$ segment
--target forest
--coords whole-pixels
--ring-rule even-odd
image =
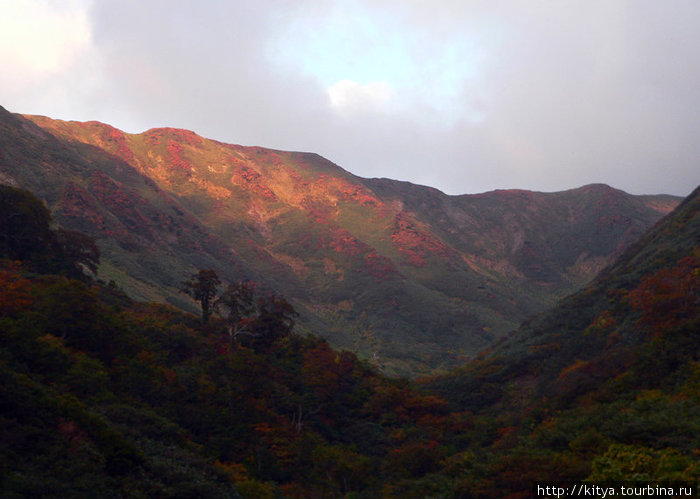
[[[415,381],[387,377],[349,351],[334,350],[323,338],[295,333],[296,312],[287,299],[250,281],[224,282],[209,268],[182,275],[182,291],[200,304],[201,315],[186,313],[170,305],[134,301],[112,282],[103,282],[98,274],[99,250],[91,237],[54,227],[48,209],[28,191],[0,186],[0,492],[3,497],[243,497],[256,498],[495,497],[532,498],[537,484],[649,481],[698,485],[700,474],[700,193],[697,189],[673,213],[644,236],[586,288],[529,322],[454,372]]]

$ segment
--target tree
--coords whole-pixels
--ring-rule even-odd
[[[250,317],[255,311],[255,284],[250,281],[239,281],[238,283],[230,284],[217,300],[215,304],[217,309],[225,309],[225,314],[224,318],[227,325],[227,329],[231,342],[237,341],[240,335],[244,335],[253,336],[254,334],[249,327],[252,320]]]
[[[271,345],[278,339],[288,336],[291,332],[295,324],[295,319],[299,315],[290,303],[283,297],[273,294],[267,296],[258,298],[257,303],[257,315],[251,326],[253,332],[257,343],[267,346]]]
[[[4,257],[14,260],[31,261],[36,264],[45,265],[55,249],[55,235],[50,229],[51,215],[47,207],[31,192],[0,184],[0,257]]]
[[[217,293],[217,289],[221,282],[216,272],[211,269],[200,269],[198,272],[182,283],[184,287],[180,290],[187,294],[200,303],[202,314],[202,322],[206,324],[212,312],[211,308]]]
[[[59,229],[55,231],[50,229],[51,215],[49,210],[40,199],[28,191],[0,185],[0,257],[28,262],[32,268],[43,272],[60,273],[79,278],[84,275],[84,268],[96,275],[99,263],[100,253],[94,239],[78,231]]]
[[[62,262],[68,272],[80,275],[83,273],[83,269],[89,270],[93,275],[97,275],[100,257],[100,251],[92,237],[77,231],[60,229],[56,231],[57,242],[61,250]]]

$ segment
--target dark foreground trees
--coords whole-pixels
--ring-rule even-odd
[[[182,283],[183,286],[182,291],[187,294],[200,303],[202,316],[202,321],[205,325],[211,316],[213,303],[217,294],[217,289],[221,282],[216,272],[211,269],[200,269],[198,272]]]
[[[92,237],[77,231],[63,229],[51,230],[52,217],[49,210],[40,199],[28,191],[0,184],[0,259],[7,259],[13,261],[21,261],[36,271],[57,273],[77,278],[84,278],[85,274],[97,275],[100,258],[100,250]]]
[[[298,314],[292,305],[283,297],[274,293],[258,296],[255,283],[251,281],[241,281],[230,284],[217,298],[217,291],[221,281],[213,269],[201,269],[183,284],[183,291],[199,302],[202,310],[202,323],[207,324],[213,312],[217,312],[223,319],[230,346],[243,345],[265,348],[271,346],[274,342],[291,334]]]

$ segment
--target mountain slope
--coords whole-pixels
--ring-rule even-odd
[[[604,483],[606,495],[670,495],[668,486],[688,493],[700,483],[700,322],[700,189],[630,249],[592,284],[501,343],[490,354],[431,384],[450,398],[453,407],[434,393],[421,394],[411,382],[383,377],[351,353],[334,351],[321,338],[293,335],[279,317],[267,341],[233,342],[219,317],[204,325],[197,317],[164,305],[134,302],[115,287],[98,284],[83,274],[79,279],[37,273],[55,249],[41,201],[4,187],[1,202],[6,214],[20,214],[28,223],[22,226],[2,218],[3,253],[23,262],[0,261],[0,490],[3,497],[151,496],[156,497],[496,497],[521,498],[537,496],[537,487],[568,486],[587,480],[587,490]],[[248,319],[268,329],[271,323],[257,309]],[[34,245],[13,244],[34,235]]]
[[[32,497],[54,498],[77,497],[245,498],[372,497],[379,497],[382,487],[410,472],[421,472],[412,464],[411,453],[435,449],[442,427],[452,426],[443,400],[420,394],[405,381],[385,378],[349,352],[336,352],[320,337],[295,335],[288,322],[289,308],[266,305],[264,296],[244,312],[249,328],[259,334],[244,340],[230,338],[225,321],[214,316],[208,323],[168,305],[135,302],[114,287],[98,283],[75,269],[81,255],[65,255],[72,265],[55,265],[56,244],[47,209],[30,192],[2,185],[0,197],[0,303],[0,496],[4,499]],[[439,464],[434,457],[428,462],[432,470]]]
[[[700,447],[700,236],[700,188],[696,189],[675,211],[647,232],[586,288],[560,302],[558,306],[527,323],[472,362],[449,375],[431,380],[427,385],[450,400],[454,410],[470,410],[502,432],[479,450],[488,456],[485,475],[499,476],[500,483],[483,475],[465,487],[495,487],[502,491],[530,489],[535,481],[591,479],[595,482],[628,480],[657,481],[682,481],[697,485],[700,475],[697,457]]]
[[[37,116],[21,116],[0,111],[0,181],[22,186],[45,198],[59,224],[88,233],[98,241],[103,255],[101,278],[115,281],[135,298],[168,302],[193,311],[194,306],[177,288],[197,268],[213,268],[228,282],[250,278],[289,297],[301,313],[300,328],[326,336],[335,345],[376,360],[388,373],[413,374],[452,366],[583,284],[678,202],[676,198],[633,196],[600,184],[559,193],[503,191],[467,196],[449,196],[429,188],[394,181],[358,178],[315,154],[287,152],[225,144],[200,137],[188,131],[165,128],[132,135],[97,122],[65,122]]]
[[[551,389],[561,371],[574,364],[588,363],[600,359],[617,358],[622,364],[602,369],[588,368],[602,379],[612,376],[635,359],[634,351],[647,342],[657,340],[676,326],[679,320],[697,320],[700,288],[698,268],[700,261],[700,188],[697,188],[677,209],[647,232],[612,264],[603,270],[594,281],[580,291],[564,299],[554,308],[526,323],[480,355],[481,361],[456,371],[441,380],[447,383],[475,382],[470,373],[477,365],[480,370],[485,363],[497,368],[489,376],[494,385],[506,385],[517,377],[535,376],[528,383],[538,382],[534,392],[552,396]],[[451,390],[466,397],[459,403],[469,407],[469,390],[464,386]],[[512,401],[506,398],[499,403],[506,405]],[[502,395],[493,394],[491,398],[495,400]]]

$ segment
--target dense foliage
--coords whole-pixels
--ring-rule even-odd
[[[363,491],[371,498],[393,483],[438,469],[448,437],[442,426],[455,426],[456,415],[448,413],[445,401],[418,393],[405,382],[385,379],[350,353],[334,351],[323,339],[293,335],[295,311],[284,298],[273,294],[257,297],[250,283],[230,284],[217,302],[226,312],[205,322],[168,306],[134,302],[113,286],[35,270],[37,247],[42,258],[52,245],[44,240],[12,255],[22,261],[5,260],[0,273],[0,474],[2,497],[126,496],[131,497],[335,497]],[[231,327],[244,327],[250,334],[231,337]],[[49,218],[45,218],[36,230],[43,233]]]
[[[114,286],[40,270],[34,259],[45,260],[35,244],[5,260],[0,271],[0,491],[3,497],[449,497],[531,497],[536,483],[566,480],[700,480],[700,247],[700,193],[695,194],[593,284],[456,372],[420,385],[381,376],[351,353],[332,349],[324,339],[294,334],[294,309],[278,295],[258,295],[252,283],[229,284],[211,307],[220,311],[205,321],[169,306],[134,302]]]
[[[464,491],[497,496],[496,490],[520,491],[513,497],[527,497],[526,489],[535,481],[576,480],[685,480],[696,484],[700,479],[700,187],[672,214],[646,234],[586,289],[562,301],[556,308],[525,325],[480,358],[449,375],[427,383],[450,401],[452,409],[474,411],[476,421],[491,422],[491,437],[479,436],[486,444],[475,454],[480,464],[461,485]]]
[[[0,259],[25,260],[34,270],[61,273],[75,277],[81,277],[85,269],[95,275],[100,257],[100,252],[94,240],[79,232],[65,229],[51,230],[51,214],[47,207],[29,191],[0,184]]]

